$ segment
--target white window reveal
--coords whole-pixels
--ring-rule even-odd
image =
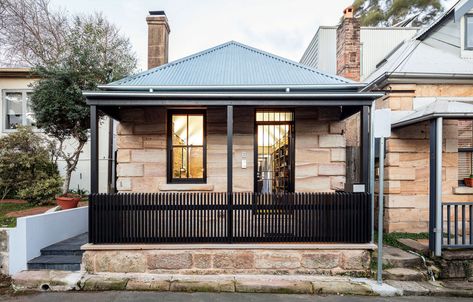
[[[30,106],[32,91],[10,91],[8,90],[3,92],[4,114],[4,130],[12,130],[16,129],[19,125],[25,125],[34,126],[35,124],[34,114],[33,113]]]
[[[469,14],[465,15],[465,49],[468,50],[473,50],[473,14]]]

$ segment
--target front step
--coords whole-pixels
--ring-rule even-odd
[[[41,256],[34,258],[27,263],[28,270],[55,270],[76,271],[80,270],[83,251],[79,248],[88,241],[88,233],[82,234],[54,244],[41,250]]]
[[[82,256],[78,255],[43,255],[28,261],[28,270],[56,270],[75,271],[79,271],[82,258]]]
[[[427,276],[426,272],[425,274],[417,270],[406,268],[391,268],[383,271],[383,278],[388,280],[409,281],[427,281]]]
[[[395,247],[389,246],[383,246],[383,265],[396,268],[413,268],[422,266],[422,262],[421,258],[417,256]]]

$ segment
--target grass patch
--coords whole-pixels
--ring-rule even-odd
[[[25,204],[1,203],[3,204],[0,204],[0,227],[15,227],[16,225],[16,218],[12,217],[6,217],[7,213],[15,211],[19,211],[35,207],[35,205],[27,203]]]
[[[411,233],[396,232],[392,233],[384,233],[383,236],[383,244],[403,249],[406,247],[397,240],[401,239],[411,239],[415,240],[422,239],[428,239],[429,237],[429,233]],[[376,231],[375,233],[375,243],[377,243],[378,237],[378,235]]]

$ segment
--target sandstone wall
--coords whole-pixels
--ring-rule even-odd
[[[423,122],[415,125],[394,129],[391,138],[386,141],[385,179],[385,230],[389,232],[428,232],[429,206],[429,122]],[[415,97],[473,96],[473,87],[469,85],[436,85],[392,84],[384,88],[390,91],[385,99],[376,101],[376,108],[390,108],[394,111],[400,111],[413,110],[413,101]],[[443,139],[442,185],[444,201],[473,201],[473,194],[459,194],[458,185],[458,137],[457,120],[444,120]]]
[[[183,185],[166,184],[166,122],[167,114],[165,108],[127,108],[120,112],[122,120],[117,129],[117,177],[117,187],[120,192],[152,192],[182,190],[190,190],[191,186]],[[332,191],[338,189],[343,189],[345,181],[345,149],[346,143],[343,131],[344,125],[339,119],[339,108],[323,108],[319,109],[301,108],[295,110],[295,163],[295,190],[302,192]],[[234,112],[233,181],[235,191],[253,191],[254,173],[254,108],[242,107],[235,107]],[[192,190],[226,191],[226,162],[227,158],[226,133],[226,108],[207,108],[207,185],[192,186]],[[240,163],[246,154],[247,168],[243,169]]]
[[[348,274],[369,276],[371,255],[370,251],[361,249],[337,249],[310,250],[298,249],[284,250],[241,248],[217,248],[205,249],[195,248],[168,250],[159,248],[146,250],[87,250],[84,254],[82,262],[83,268],[90,273],[116,272],[129,273],[182,274],[310,274],[328,274],[335,275]]]

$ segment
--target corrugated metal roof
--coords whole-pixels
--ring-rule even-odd
[[[454,101],[436,100],[430,104],[423,106],[399,119],[392,122],[392,127],[399,127],[413,124],[419,122],[438,117],[457,118],[473,118],[473,105],[466,103]]]
[[[383,76],[395,73],[408,74],[408,73],[441,74],[451,74],[466,75],[473,74],[473,61],[462,58],[450,53],[430,46],[419,40],[411,40],[404,43],[398,49],[385,59],[385,62],[369,76],[365,80],[366,83],[371,83],[378,80]]]
[[[341,84],[354,83],[350,80],[334,75],[330,75],[301,64],[248,46],[234,41],[231,41],[198,53],[111,83],[106,86],[214,86],[273,85],[310,85]]]

